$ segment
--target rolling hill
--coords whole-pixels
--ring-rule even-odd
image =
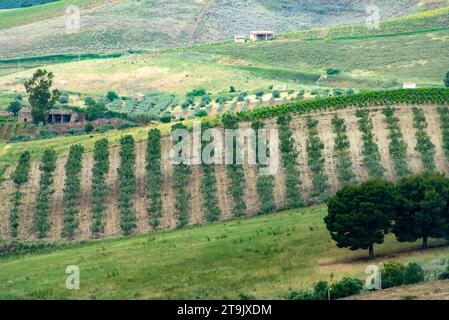
[[[253,29],[270,29],[278,33],[314,27],[338,25],[365,21],[365,9],[369,1],[314,1],[310,0],[294,1],[252,0],[248,1],[210,0],[190,1],[170,0],[114,0],[110,1],[98,0],[62,0],[52,3],[28,8],[0,11],[0,58],[6,58],[65,53],[75,53],[136,50],[172,47],[232,38],[237,33],[247,34]],[[383,0],[377,2],[383,19],[406,15],[414,12],[447,5],[447,1],[427,1],[411,0],[391,1]],[[78,6],[81,11],[81,27],[77,33],[67,33],[65,27],[64,9],[70,4]]]

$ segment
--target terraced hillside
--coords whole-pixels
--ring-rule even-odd
[[[146,233],[156,228],[170,229],[187,224],[198,224],[244,216],[251,216],[298,206],[302,198],[305,204],[313,204],[321,201],[345,183],[383,176],[393,180],[406,173],[433,169],[449,174],[448,89],[390,92],[389,96],[381,93],[370,98],[365,95],[288,105],[272,109],[260,109],[254,112],[241,113],[239,126],[243,128],[256,125],[253,119],[261,119],[265,129],[280,129],[281,144],[293,140],[293,148],[289,148],[291,153],[281,153],[280,173],[272,177],[266,188],[260,188],[261,181],[255,166],[243,165],[243,170],[217,165],[212,168],[193,166],[183,169],[170,163],[169,154],[172,144],[167,136],[158,137],[154,131],[150,131],[150,143],[137,139],[135,143],[127,138],[120,141],[121,148],[112,148],[100,163],[97,153],[84,153],[79,175],[80,185],[76,200],[77,216],[80,223],[75,232],[75,239],[93,238],[92,225],[94,214],[98,213],[105,230],[97,235],[102,237],[117,236],[131,232]],[[66,157],[59,157],[51,174],[54,180],[50,187],[56,191],[50,195],[45,218],[51,225],[44,238],[61,239],[65,218]],[[42,169],[37,162],[32,162],[29,182],[23,185],[23,200],[20,206],[18,234],[23,239],[36,239],[36,198],[42,188]],[[106,162],[110,166],[103,176],[107,191],[102,200],[106,207],[94,210],[95,201],[93,191],[100,181],[94,178],[98,165]],[[9,222],[12,202],[2,201],[0,211],[0,232],[7,238],[10,234]],[[1,199],[8,199],[13,189],[13,182],[7,179],[0,191]],[[2,157],[20,147],[21,143],[5,146]],[[283,110],[291,110],[291,121],[279,114]],[[224,117],[223,124],[225,128],[233,128],[234,124]],[[291,176],[300,177],[292,193]],[[61,140],[55,140],[66,150],[70,144]],[[14,166],[9,166],[6,177],[14,170]],[[404,152],[397,154],[397,148],[403,148]],[[217,206],[211,213],[211,202]],[[148,135],[139,130],[140,137]],[[131,222],[130,231],[124,227]],[[289,182],[288,193],[286,185],[287,178]],[[308,108],[315,111],[304,112]],[[156,203],[159,209],[153,210]],[[54,145],[50,139],[48,145]],[[341,141],[350,141],[347,145]]]
[[[231,38],[238,33],[246,34],[255,29],[271,29],[278,33],[306,28],[363,22],[365,18],[365,9],[369,1],[315,1],[307,0],[295,1],[287,0],[279,1],[267,0],[233,1],[215,0],[186,1],[174,0],[107,0],[63,0],[29,8],[0,11],[0,58],[9,58],[57,53],[80,53],[113,50],[117,51],[160,48]],[[380,7],[382,19],[403,16],[414,12],[447,5],[447,1],[420,0],[407,0],[395,1],[379,0],[375,3]],[[67,33],[65,27],[65,8],[69,5],[77,5],[81,11],[81,27],[78,33]]]

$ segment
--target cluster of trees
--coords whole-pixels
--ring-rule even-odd
[[[189,184],[192,171],[190,166],[187,163],[189,159],[182,158],[183,156],[181,149],[178,155],[179,159],[182,159],[182,162],[178,164],[174,167],[173,178],[173,183],[172,187],[175,193],[175,208],[178,213],[178,226],[181,227],[186,226],[189,222],[189,214],[188,216],[190,205],[191,195],[188,190],[188,186]],[[181,123],[172,126],[172,132],[179,129],[187,130],[187,127]]]
[[[120,160],[121,158],[120,166],[117,170],[119,183],[119,188],[118,201],[120,212],[120,226],[124,235],[130,235],[137,226],[137,220],[135,211],[133,205],[133,197],[136,191],[135,160],[136,162],[135,144],[134,137],[128,135],[121,138],[120,143],[121,148],[120,151]]]
[[[427,171],[434,171],[436,167],[435,166],[435,146],[431,140],[427,132],[427,123],[424,114],[423,110],[419,108],[413,108],[414,118],[414,127],[416,130],[416,135],[417,143],[415,148],[421,155],[422,164]]]
[[[237,141],[234,141],[233,148],[233,156],[234,154],[233,164],[227,165],[227,169],[228,175],[230,182],[229,190],[231,195],[233,199],[233,213],[234,217],[239,218],[244,216],[247,208],[243,198],[245,186],[245,177],[243,167],[243,165],[236,163],[235,159],[236,155]],[[226,113],[222,118],[222,123],[224,128],[233,130],[238,129],[238,124],[239,120],[234,114]]]
[[[439,115],[440,119],[440,125],[442,133],[443,140],[443,144],[442,146],[446,157],[449,161],[449,108],[445,107],[439,107],[438,110]]]
[[[407,175],[411,173],[407,161],[407,145],[404,140],[399,124],[399,119],[395,115],[395,109],[390,107],[386,107],[382,112],[385,116],[388,127],[390,144],[389,145],[389,153],[393,161],[396,176],[401,177]]]
[[[261,205],[260,208],[260,213],[263,214],[274,212],[276,209],[276,204],[275,204],[273,188],[274,188],[274,177],[271,175],[258,175],[256,185],[256,187]],[[264,128],[264,123],[260,120],[256,120],[252,122],[252,128],[256,133],[256,138],[258,142],[256,145],[256,151],[255,149],[257,164],[258,168],[262,167],[259,152],[259,146],[264,150],[260,151],[268,156],[269,156],[269,150],[267,147],[267,141],[262,141],[262,139],[259,135],[259,130]]]
[[[413,175],[404,177],[395,184],[382,180],[371,180],[359,185],[350,185],[345,187],[328,201],[328,216],[324,219],[332,238],[336,241],[338,247],[354,250],[363,249],[369,249],[369,257],[374,258],[374,245],[383,243],[385,235],[392,232],[400,242],[414,242],[421,238],[423,242],[423,248],[427,248],[429,238],[449,238],[449,180],[442,173],[426,172],[419,175]]]
[[[379,149],[377,145],[374,140],[373,129],[373,124],[371,119],[369,116],[369,110],[357,110],[356,115],[359,119],[359,128],[362,133],[363,146],[362,148],[363,160],[364,164],[368,170],[368,173],[371,178],[383,178],[384,176],[385,170],[381,164],[381,159]]]
[[[300,179],[300,174],[297,161],[299,152],[297,149],[293,136],[293,132],[290,126],[292,119],[290,114],[280,114],[277,120],[277,124],[279,125],[279,139],[280,143],[279,148],[285,173],[286,201],[286,208],[291,209],[304,207],[304,203],[300,188],[302,183]]]
[[[66,177],[65,181],[63,203],[64,201],[64,214],[62,236],[67,238],[72,239],[76,230],[79,226],[79,221],[77,217],[79,210],[76,206],[76,203],[79,196],[80,188],[80,174],[82,167],[82,156],[84,152],[84,148],[80,145],[76,144],[76,145],[71,146],[65,168]]]
[[[319,136],[317,127],[318,125],[318,121],[309,117],[306,120],[308,131],[307,147],[308,161],[308,165],[313,175],[312,179],[313,191],[311,195],[314,198],[316,198],[321,201],[327,199],[329,196],[329,187],[328,178],[325,172],[324,168],[325,160],[323,156],[324,145]]]
[[[151,129],[148,134],[146,163],[147,177],[147,184],[148,196],[150,200],[150,205],[147,211],[149,215],[149,223],[151,228],[156,229],[159,227],[162,214],[162,198],[161,187],[163,180],[162,181],[161,162],[161,133],[159,129]]]
[[[19,207],[20,207],[23,194],[21,188],[29,179],[29,175],[31,166],[30,161],[30,154],[27,150],[20,155],[20,157],[15,170],[10,179],[15,183],[15,190],[12,195],[13,206],[11,210],[9,219],[10,227],[10,233],[12,238],[17,238],[18,234],[19,220]]]
[[[94,157],[95,163],[92,170],[92,196],[91,200],[92,206],[92,217],[91,232],[97,237],[104,232],[103,214],[106,208],[105,203],[105,199],[108,193],[108,187],[106,181],[106,175],[109,171],[110,167],[109,160],[109,144],[107,139],[102,139],[95,142],[94,151]]]
[[[344,120],[336,115],[332,118],[332,124],[335,137],[334,153],[336,160],[336,165],[338,173],[338,180],[341,185],[346,185],[350,183],[356,183],[356,177],[353,171],[352,166],[352,162],[350,152],[350,143],[349,139],[347,135],[347,127]]]
[[[203,200],[205,211],[205,216],[207,221],[212,222],[218,221],[221,215],[221,211],[218,205],[217,196],[217,190],[215,174],[215,166],[210,164],[206,164],[202,163],[202,166],[204,174],[201,184],[201,191],[203,196]],[[202,153],[204,152],[207,145],[212,141],[213,137],[208,137],[211,139],[208,141],[202,141]],[[210,127],[210,123],[206,122],[202,122],[202,129],[203,133]],[[214,151],[212,148],[210,156],[213,157],[214,155]]]
[[[40,177],[39,191],[38,191],[34,214],[34,218],[35,230],[37,235],[40,239],[45,238],[48,232],[51,228],[51,224],[48,219],[48,216],[50,207],[50,203],[51,195],[55,192],[52,188],[53,182],[54,182],[53,175],[56,168],[56,161],[57,159],[55,150],[50,149],[45,150],[41,160],[40,169],[41,174]]]

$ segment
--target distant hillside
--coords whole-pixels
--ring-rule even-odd
[[[162,48],[229,38],[238,33],[246,34],[253,29],[269,29],[279,33],[308,28],[339,25],[364,21],[366,15],[365,10],[369,1],[335,0],[303,0],[299,1],[249,0],[245,1],[229,0],[200,0],[196,1],[170,0],[76,0],[72,1],[63,0],[44,5],[9,11],[0,11],[0,58],[74,52]],[[447,0],[428,1],[408,0],[393,1],[380,0],[375,3],[379,6],[382,19],[401,16],[431,8],[447,5]],[[67,5],[78,5],[81,10],[81,29],[76,33],[66,33],[64,15]]]

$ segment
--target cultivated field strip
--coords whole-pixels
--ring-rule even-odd
[[[331,191],[334,192],[340,188],[335,151],[335,134],[331,123],[336,111],[324,111],[293,117],[289,127],[293,130],[294,143],[298,151],[297,162],[301,184],[300,189],[306,204],[313,204],[317,199],[310,200],[309,196],[313,192],[312,175],[308,162],[307,144],[309,133],[306,123],[307,116],[317,121],[318,137],[324,146],[322,153],[324,160],[323,174],[328,177]],[[172,144],[166,135],[161,140],[161,169],[163,182],[160,187],[162,198],[162,208],[161,229],[172,229],[177,227],[179,217],[174,205],[176,193],[173,189],[173,166],[170,161],[170,151]],[[106,177],[108,192],[104,217],[105,230],[101,237],[122,236],[118,203],[119,186],[117,169],[121,162],[119,146],[110,149],[110,169]],[[146,164],[147,142],[136,142],[136,191],[132,202],[136,215],[137,226],[134,233],[145,233],[150,232],[148,209],[150,205],[146,181]],[[77,202],[79,226],[75,233],[75,239],[91,239],[92,208],[91,204],[92,172],[94,161],[92,153],[84,153],[82,160],[82,168],[80,174],[80,194]],[[40,178],[39,163],[33,162],[31,166],[30,180],[22,187],[23,199],[20,207],[18,236],[24,239],[36,239],[33,216]],[[355,107],[337,111],[339,118],[344,119],[350,144],[348,150],[352,163],[352,170],[357,180],[362,181],[368,179],[368,171],[363,162],[362,148],[363,144],[359,121]],[[65,178],[64,165],[67,158],[61,158],[57,160],[54,176],[53,192],[50,202],[49,220],[52,226],[46,237],[56,241],[62,238],[64,184]],[[421,156],[416,149],[416,130],[413,125],[413,111],[410,105],[393,106],[404,141],[407,145],[406,160],[412,172],[419,172],[423,170]],[[386,119],[382,107],[370,109],[369,116],[373,124],[374,143],[378,145],[381,159],[381,164],[385,169],[385,176],[390,179],[397,179],[389,149],[390,142]],[[437,105],[419,106],[423,110],[427,126],[426,132],[435,146],[435,162],[437,170],[449,174],[449,162],[443,150],[443,137]],[[191,197],[189,203],[189,224],[197,224],[206,223],[203,192],[201,188],[204,171],[202,166],[193,166],[187,189]],[[214,169],[217,190],[216,195],[217,206],[220,211],[220,220],[232,219],[234,202],[230,192],[232,187],[226,165],[217,165]],[[261,207],[256,183],[258,178],[257,167],[244,164],[245,188],[243,197],[246,207],[245,216],[257,215]],[[11,209],[11,196],[14,186],[10,179],[6,179],[0,190],[0,196],[3,200],[0,206],[0,235],[9,238],[9,213]],[[275,176],[273,190],[276,209],[281,211],[286,205],[286,173],[280,160],[281,168]],[[275,119],[270,119],[265,122],[265,129],[280,128]],[[250,123],[240,123],[240,128],[250,128]],[[10,176],[13,168],[9,167],[6,177]]]

